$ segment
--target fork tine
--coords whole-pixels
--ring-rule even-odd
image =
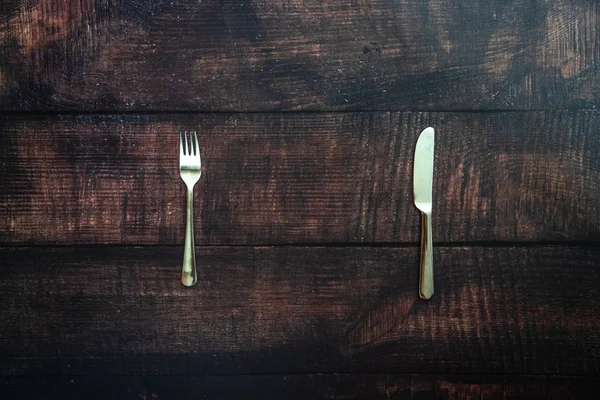
[[[187,131],[185,131],[185,136],[186,152],[186,156],[188,156],[191,154],[190,137],[189,132]]]
[[[186,155],[188,156],[192,155],[191,135],[192,134],[188,131],[186,131],[186,138],[187,136],[186,143],[187,152]]]
[[[184,156],[185,154],[184,150],[183,137],[183,133],[184,132],[180,131],[180,156]]]
[[[194,133],[194,155],[198,157],[198,158],[200,157],[199,146],[198,140],[197,138],[197,134],[195,130]]]
[[[186,138],[185,131],[182,131],[181,134],[182,147],[182,151],[184,156],[186,155]]]

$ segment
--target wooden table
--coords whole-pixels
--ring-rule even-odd
[[[470,1],[367,0],[281,1],[14,0],[0,4],[0,242],[0,395],[1,399],[52,398],[105,399],[481,399],[587,399],[600,397],[600,112],[600,5],[595,1],[488,0]],[[428,125],[437,129],[434,191],[435,297],[426,303],[417,296],[419,215],[412,203],[412,160],[417,134]],[[179,282],[184,233],[185,190],[178,173],[178,130],[199,130],[204,173],[196,189],[196,230],[199,285],[186,289]]]

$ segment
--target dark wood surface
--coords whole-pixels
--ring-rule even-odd
[[[395,374],[279,374],[268,375],[200,376],[196,375],[178,376],[169,375],[147,377],[133,376],[80,376],[40,377],[34,382],[26,378],[0,377],[0,386],[10,398],[44,399],[49,398],[124,399],[130,400],[147,399],[236,399],[245,398],[268,399],[356,399],[437,400],[441,399],[492,400],[516,399],[531,400],[556,400],[572,398],[598,399],[589,393],[597,391],[598,380],[587,377],[539,376],[451,375]]]
[[[600,373],[600,319],[596,318],[600,310],[600,247],[547,246],[535,247],[439,247],[435,249],[437,291],[433,300],[422,302],[416,293],[419,252],[417,248],[362,247],[222,247],[198,247],[199,285],[192,290],[179,283],[180,247],[6,248],[0,251],[1,294],[0,317],[4,325],[0,340],[4,349],[3,370],[10,375],[67,374],[257,374],[337,372],[385,373],[391,371],[404,373],[543,374],[591,375]]]
[[[8,188],[0,196],[0,202],[6,205],[0,212],[0,239],[6,244],[146,244],[181,245],[184,236],[185,188],[178,175],[178,127],[199,128],[204,172],[196,190],[197,244],[417,243],[419,235],[419,215],[412,202],[412,169],[414,144],[419,132],[428,125],[439,126],[437,137],[434,224],[435,242],[581,242],[600,243],[600,141],[595,129],[600,125],[600,111],[550,111],[507,113],[417,113],[271,114],[145,115],[0,117],[3,128],[0,178]]]
[[[0,110],[148,111],[213,110],[245,111],[288,110],[433,110],[591,108],[600,106],[600,10],[598,1],[486,0],[459,2],[448,0],[426,1],[393,0],[265,1],[182,0],[178,1],[114,0],[97,1],[89,0],[2,1],[3,16],[0,27]]]
[[[0,399],[337,399],[600,399],[600,134],[600,5],[599,1],[485,0],[272,1],[0,0]],[[418,133],[429,125],[437,131],[434,191],[436,293],[428,303],[417,298],[419,217],[412,203],[413,150]],[[184,229],[184,188],[178,174],[178,130],[198,130],[204,171],[196,190],[196,234],[200,280],[196,288],[184,288],[179,281]]]

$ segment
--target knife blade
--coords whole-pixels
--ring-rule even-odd
[[[431,126],[422,131],[417,141],[414,158],[413,175],[413,189],[414,203],[416,207],[421,213],[421,237],[419,292],[421,298],[426,300],[431,298],[434,292],[433,265],[432,220],[431,222],[432,206],[432,193],[434,162],[434,147],[435,131]]]

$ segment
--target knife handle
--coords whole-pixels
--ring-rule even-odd
[[[419,295],[425,301],[431,298],[434,293],[433,262],[433,253],[432,230],[431,214],[423,212],[421,214],[421,240],[420,263]]]

